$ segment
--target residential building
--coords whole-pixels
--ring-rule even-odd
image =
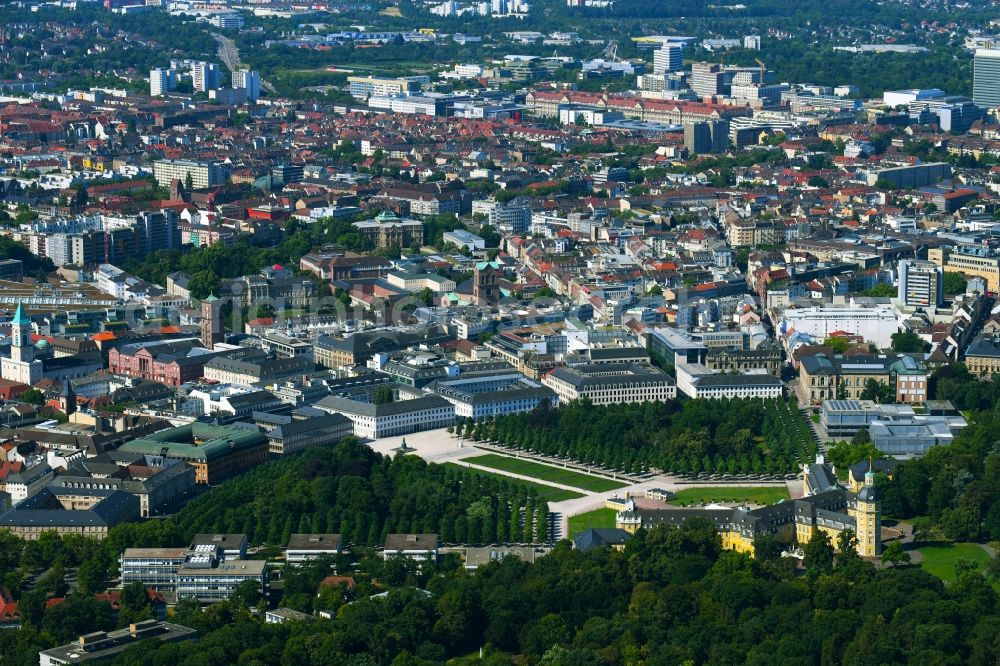
[[[183,185],[187,181],[187,176],[191,175],[191,182],[194,189],[203,189],[226,183],[226,174],[222,166],[218,163],[176,159],[154,161],[153,168],[154,176],[159,186],[169,187],[174,180],[178,181]]]
[[[943,279],[943,268],[939,265],[929,261],[909,260],[899,261],[898,299],[904,304],[911,307],[928,307],[933,308],[943,305],[944,300]]]
[[[155,97],[163,96],[176,87],[176,73],[173,69],[157,68],[150,71],[150,96]]]
[[[240,69],[232,72],[232,88],[245,90],[246,100],[251,103],[256,103],[260,96],[260,91],[261,85],[259,72],[247,69]],[[282,181],[288,183],[293,181]]]
[[[216,63],[200,62],[196,62],[191,69],[192,73],[193,87],[196,92],[206,92],[217,89],[221,87],[221,67]]]

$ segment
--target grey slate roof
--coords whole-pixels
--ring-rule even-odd
[[[316,403],[317,406],[337,412],[349,413],[376,418],[392,416],[431,409],[451,407],[451,403],[438,395],[427,395],[422,397],[378,405],[336,396],[327,396]]]
[[[574,538],[574,544],[577,550],[584,552],[607,546],[623,545],[631,538],[631,534],[622,529],[616,528],[591,528]]]

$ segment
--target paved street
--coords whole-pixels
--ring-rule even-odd
[[[230,71],[237,71],[241,66],[239,52],[234,42],[229,38],[213,32],[212,36],[218,44],[218,54],[220,59]],[[261,80],[261,86],[272,93],[276,92],[272,84],[262,79]]]

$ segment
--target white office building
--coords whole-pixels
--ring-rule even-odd
[[[653,65],[653,74],[664,74],[681,70],[683,66],[683,50],[681,45],[677,44],[666,44],[654,52]]]
[[[840,331],[861,337],[868,342],[874,343],[881,348],[891,347],[891,335],[899,331],[897,314],[891,306],[878,304],[867,306],[858,305],[852,298],[847,305],[827,305],[785,310],[780,327],[782,335],[793,330],[824,341],[833,332]]]
[[[244,25],[244,17],[238,12],[223,12],[214,15],[210,20],[212,25],[220,29],[241,29]]]

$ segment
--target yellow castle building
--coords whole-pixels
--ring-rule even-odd
[[[858,554],[863,557],[877,557],[881,552],[881,525],[880,500],[875,484],[874,473],[870,466],[861,485],[854,491],[838,483],[834,469],[819,456],[814,464],[804,466],[802,479],[804,495],[801,499],[783,501],[773,505],[754,509],[745,507],[640,509],[630,498],[616,516],[616,526],[630,532],[663,524],[680,525],[692,517],[704,517],[714,523],[722,538],[723,547],[754,555],[754,540],[759,534],[768,533],[788,544],[806,544],[817,529],[826,532],[835,548],[841,533],[850,530],[856,537]]]

